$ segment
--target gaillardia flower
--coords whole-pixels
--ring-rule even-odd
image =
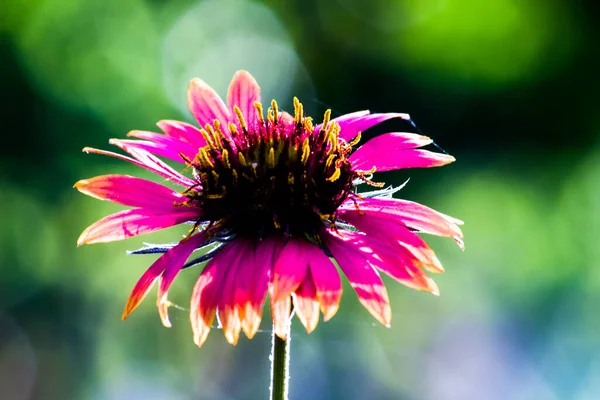
[[[438,294],[437,286],[424,271],[441,272],[443,268],[432,250],[417,232],[453,237],[462,248],[460,221],[417,203],[391,198],[398,188],[383,188],[371,179],[374,172],[406,168],[442,166],[455,160],[452,156],[419,149],[433,142],[427,136],[394,132],[380,135],[353,150],[358,145],[362,131],[392,118],[409,119],[408,115],[397,113],[373,114],[361,111],[331,119],[328,110],[320,124],[314,125],[312,119],[304,115],[302,104],[295,98],[293,115],[280,110],[273,100],[265,115],[258,84],[248,72],[240,71],[233,76],[225,104],[212,88],[199,79],[191,80],[188,92],[189,107],[200,127],[173,120],[161,120],[157,125],[165,134],[133,130],[127,135],[140,140],[110,140],[130,156],[89,148],[83,151],[120,158],[151,171],[174,184],[176,188],[128,175],[105,175],[79,181],[74,186],[87,195],[133,207],[101,219],[86,229],[79,238],[78,244],[116,241],[184,223],[190,224],[189,234],[175,243],[148,246],[132,253],[163,253],[142,276],[135,286],[125,307],[123,318],[127,317],[147,295],[154,283],[158,282],[157,306],[163,324],[169,328],[167,292],[180,270],[208,260],[192,292],[190,317],[196,345],[201,346],[206,339],[217,312],[227,341],[237,343],[241,329],[250,338],[257,332],[268,293],[275,332],[281,339],[286,337],[292,308],[308,332],[315,329],[322,311],[325,322],[336,314],[342,293],[342,285],[336,264],[348,279],[365,308],[386,327],[390,325],[391,313],[387,291],[379,275],[381,271],[409,287]],[[176,171],[158,157],[181,163],[186,176]],[[359,194],[357,186],[364,183],[375,188]],[[196,250],[200,257],[187,261]]]

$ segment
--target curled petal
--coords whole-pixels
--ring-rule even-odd
[[[377,320],[385,326],[389,328],[391,321],[391,310],[387,291],[381,279],[371,263],[365,255],[365,250],[360,247],[352,239],[352,237],[342,236],[335,232],[331,231],[326,231],[324,238],[326,244],[356,292],[360,302]]]
[[[202,136],[198,128],[190,124],[184,122],[172,120],[161,120],[156,125],[168,136],[179,140],[188,144],[194,148],[197,149],[206,145],[206,141]]]
[[[306,329],[308,333],[311,333],[317,326],[319,319],[319,302],[317,298],[317,292],[310,271],[308,271],[303,281],[296,291],[293,297],[294,311],[295,309],[296,314]]]
[[[98,221],[87,228],[80,236],[78,240],[78,245],[95,243],[116,241],[139,235],[145,234],[176,225],[181,223],[198,219],[201,215],[199,209],[183,207],[174,207],[171,209],[153,209],[141,208],[122,211],[108,216]]]
[[[164,266],[162,274],[159,279],[159,284],[157,296],[157,305],[162,323],[166,327],[172,327],[168,315],[168,308],[171,304],[167,298],[168,291],[178,273],[182,268],[186,261],[192,253],[206,242],[206,237],[203,233],[199,233],[185,239],[162,255],[155,263],[160,263]]]
[[[315,287],[317,298],[322,312],[324,316],[324,321],[327,321],[334,316],[338,309],[342,294],[342,285],[340,277],[336,267],[325,253],[321,251],[310,252],[307,256],[308,260],[310,273]]]
[[[226,126],[230,119],[230,114],[219,95],[207,84],[202,80],[195,78],[189,84],[187,95],[189,108],[201,127],[203,127],[207,124],[213,124],[215,120],[219,120],[222,126]]]
[[[257,112],[254,106],[254,102],[261,102],[260,88],[253,76],[246,71],[241,70],[235,73],[228,90],[227,103],[230,111],[233,115],[235,106],[239,107],[246,122],[249,126],[253,125],[257,119]]]
[[[74,187],[83,193],[101,200],[107,200],[116,203],[129,206],[153,208],[172,208],[174,202],[181,202],[184,196],[173,190],[157,183],[140,178],[124,175],[103,175],[88,179],[84,179],[77,182]]]

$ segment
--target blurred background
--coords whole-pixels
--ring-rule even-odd
[[[87,225],[121,207],[81,196],[71,187],[76,180],[106,173],[145,174],[117,160],[80,153],[84,145],[109,149],[108,140],[134,129],[154,130],[158,119],[192,120],[184,104],[189,79],[200,76],[224,95],[234,70],[248,69],[263,87],[263,99],[277,98],[281,107],[291,109],[291,97],[297,95],[317,121],[327,107],[336,115],[364,109],[410,113],[422,131],[459,160],[445,168],[382,174],[378,179],[397,184],[412,178],[398,196],[426,204],[465,221],[466,250],[463,254],[451,241],[427,237],[447,270],[436,277],[441,297],[413,291],[386,279],[394,313],[391,330],[378,325],[361,306],[347,284],[340,313],[308,336],[296,321],[293,329],[291,399],[550,399],[600,400],[600,267],[600,155],[598,11],[593,1],[541,0],[313,0],[281,1],[209,0],[199,1],[121,0],[4,0],[0,5],[0,118],[3,123],[0,169],[0,399],[263,399],[268,397],[270,324],[251,341],[243,338],[235,348],[227,344],[221,332],[214,330],[202,350],[194,346],[188,319],[189,297],[200,267],[181,273],[169,297],[183,309],[171,309],[172,330],[161,327],[152,296],[124,323],[119,317],[131,288],[155,256],[125,256],[144,242],[171,241],[178,229],[116,243],[76,247],[76,238]],[[366,133],[415,129],[398,121]]]

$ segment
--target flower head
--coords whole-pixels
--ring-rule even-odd
[[[193,290],[190,316],[196,344],[203,345],[217,312],[227,340],[235,345],[242,329],[249,338],[258,331],[264,302],[269,294],[275,333],[285,339],[292,306],[308,332],[314,331],[322,311],[325,322],[337,312],[342,292],[342,284],[334,259],[368,311],[384,325],[390,326],[391,312],[387,292],[379,275],[380,270],[409,287],[438,294],[437,287],[424,271],[441,272],[442,266],[431,249],[417,232],[453,237],[462,248],[460,221],[413,202],[391,198],[398,188],[383,188],[371,179],[373,172],[407,168],[442,166],[455,160],[452,156],[420,149],[432,142],[427,136],[394,132],[378,136],[357,148],[362,131],[392,118],[409,119],[408,115],[396,113],[377,114],[361,111],[331,119],[330,111],[325,112],[322,123],[315,125],[312,119],[304,115],[302,104],[295,98],[293,114],[281,111],[273,100],[266,112],[261,102],[259,86],[249,73],[239,70],[231,81],[226,105],[212,88],[199,79],[191,80],[188,92],[189,107],[200,128],[179,121],[163,120],[157,124],[164,134],[132,130],[128,135],[139,140],[110,140],[130,156],[89,148],[83,151],[117,157],[149,170],[176,185],[179,189],[127,175],[105,175],[79,181],[74,185],[79,191],[94,197],[133,207],[101,219],[86,229],[79,238],[78,244],[115,241],[188,222],[191,228],[187,236],[175,243],[145,247],[132,253],[162,253],[136,284],[125,307],[124,319],[139,305],[154,284],[159,283],[157,304],[163,324],[169,326],[167,293],[179,270],[208,260]],[[157,157],[183,163],[187,175],[178,172]],[[374,190],[358,193],[356,187],[361,184],[375,186]],[[200,256],[188,262],[188,258],[197,250]]]

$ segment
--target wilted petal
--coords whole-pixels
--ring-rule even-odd
[[[249,126],[253,126],[257,118],[257,112],[254,106],[254,102],[261,102],[260,88],[253,76],[246,71],[237,71],[234,76],[229,87],[227,98],[227,102],[231,115],[234,116],[234,105],[239,107],[246,122]]]
[[[196,78],[190,82],[187,95],[189,108],[201,127],[203,127],[207,124],[213,124],[215,120],[219,120],[222,126],[226,126],[230,119],[230,114],[219,95],[210,86],[200,79]]]
[[[201,215],[198,209],[183,207],[174,207],[170,210],[164,209],[153,209],[141,208],[122,211],[105,217],[88,227],[80,236],[78,240],[78,245],[122,240],[127,238],[152,232],[179,224],[185,222],[199,219]]]
[[[174,202],[182,202],[183,195],[157,183],[140,178],[124,175],[104,175],[78,181],[74,186],[78,190],[83,193],[101,200],[107,200],[112,202],[129,206],[153,208],[172,208]]]
[[[350,236],[343,236],[331,231],[326,231],[327,233],[324,238],[326,244],[356,292],[360,302],[379,322],[388,327],[390,326],[391,318],[391,310],[387,291],[378,274],[365,255],[363,250],[354,242]]]

